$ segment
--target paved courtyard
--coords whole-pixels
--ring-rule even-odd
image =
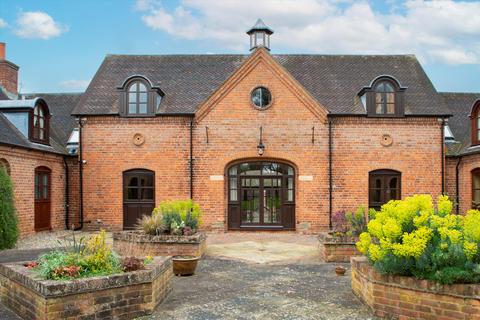
[[[200,261],[196,275],[189,277],[175,277],[173,283],[173,292],[159,307],[153,315],[141,319],[148,319],[373,319],[371,313],[351,292],[349,271],[345,277],[336,277],[334,270],[335,264],[327,264],[322,262],[319,255],[316,237],[293,234],[233,234],[209,234],[207,256]],[[43,250],[8,250],[0,253],[0,262],[32,259]],[[1,319],[19,319],[0,304]]]

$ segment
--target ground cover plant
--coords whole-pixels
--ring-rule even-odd
[[[11,248],[15,246],[18,236],[18,222],[15,208],[14,204],[13,191],[13,187],[11,179],[6,170],[3,166],[0,166],[0,250],[5,249]]]
[[[353,212],[347,212],[343,210],[336,212],[332,217],[332,229],[334,237],[357,237],[363,232],[367,230],[367,219],[365,213],[365,207],[360,206]],[[369,217],[371,217],[370,212],[369,213]]]
[[[152,261],[149,257],[143,260],[133,257],[128,257],[122,258],[113,251],[110,248],[106,243],[106,232],[103,230],[84,242],[82,237],[78,242],[74,241],[74,245],[65,249],[60,249],[49,252],[40,256],[38,261],[28,263],[26,267],[34,270],[40,274],[45,279],[61,280],[114,274],[144,269],[145,265]]]
[[[168,234],[175,235],[184,235],[186,236],[195,234],[201,222],[201,217],[202,213],[199,205],[191,200],[174,200],[172,201],[163,201],[158,207],[153,210],[152,215],[148,216],[143,216],[138,223],[138,228],[147,234],[152,235]]]
[[[431,195],[416,195],[403,200],[393,200],[382,206],[381,210],[375,213],[375,218],[368,222],[368,232],[363,232],[357,245],[358,250],[366,255],[373,267],[382,274],[395,274],[409,276],[436,281],[442,284],[463,283],[480,283],[480,210],[469,210],[465,216],[452,214],[452,203],[447,196],[439,196],[435,207]]]

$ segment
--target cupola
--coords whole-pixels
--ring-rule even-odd
[[[273,30],[267,26],[265,24],[261,19],[258,19],[254,26],[249,30],[248,29],[247,33],[250,37],[250,51],[251,51],[259,47],[263,47],[270,51],[270,35],[273,34]]]

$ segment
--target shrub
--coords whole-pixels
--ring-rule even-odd
[[[365,216],[365,209],[362,207],[358,207],[354,213],[350,212],[340,211],[336,212],[332,217],[332,230],[335,236],[341,236],[358,237],[362,232],[366,231],[366,226],[367,224]]]
[[[151,235],[158,235],[163,233],[168,229],[165,223],[164,222],[164,218],[161,212],[157,210],[156,212],[155,209],[151,216],[144,215],[138,222],[138,229],[142,230],[145,233]]]
[[[163,201],[158,207],[153,210],[152,216],[157,215],[161,215],[162,219],[162,225],[165,231],[171,234],[180,235],[187,233],[186,235],[195,233],[200,225],[202,212],[201,211],[200,206],[191,200],[176,200],[172,201]]]
[[[16,243],[18,236],[18,222],[14,205],[13,190],[12,182],[10,177],[3,166],[0,166],[0,250],[14,247]]]
[[[458,283],[475,283],[480,282],[480,256],[479,252],[480,240],[480,211],[474,210],[468,211],[465,217],[451,214],[452,203],[447,196],[439,196],[436,209],[434,206],[432,197],[428,195],[416,195],[405,199],[391,201],[384,205],[372,220],[368,224],[368,232],[361,233],[357,248],[366,255],[377,271],[386,274],[397,274],[432,280],[445,284]]]

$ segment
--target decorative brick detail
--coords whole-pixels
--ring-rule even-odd
[[[8,264],[0,265],[0,297],[3,303],[24,319],[46,320],[64,318],[79,320],[84,319],[102,319],[106,318],[129,319],[150,314],[169,293],[171,289],[170,282],[173,276],[170,257],[156,257],[151,264],[147,265],[146,269],[122,274],[64,281],[40,280],[36,279],[30,270],[18,264]]]
[[[190,236],[174,236],[168,235],[152,236],[133,231],[125,231],[121,232],[113,232],[113,249],[121,254],[125,256],[145,256],[149,255],[154,256],[169,256],[186,255],[199,257],[203,256],[206,250],[206,235],[202,233]]]
[[[444,320],[469,319],[480,319],[480,284],[465,284],[441,285],[433,281],[419,280],[412,277],[407,277],[378,274],[368,263],[366,257],[351,257],[352,285],[353,292],[371,308],[376,316],[388,318],[411,319],[440,319]]]
[[[353,237],[333,237],[332,235],[324,233],[319,234],[319,244],[321,252],[325,262],[350,262],[350,257],[362,254],[356,249],[355,243],[359,240]]]
[[[51,224],[52,230],[65,230],[66,199],[65,196],[65,166],[62,155],[55,154],[2,145],[0,145],[0,158],[7,160],[9,165],[14,189],[14,198],[19,224],[20,236],[23,237],[35,233],[34,226],[34,177],[35,167],[44,166],[51,170]],[[78,220],[79,202],[78,165],[78,157],[67,157],[67,163],[69,170],[69,195],[70,206],[69,210],[74,222]]]

